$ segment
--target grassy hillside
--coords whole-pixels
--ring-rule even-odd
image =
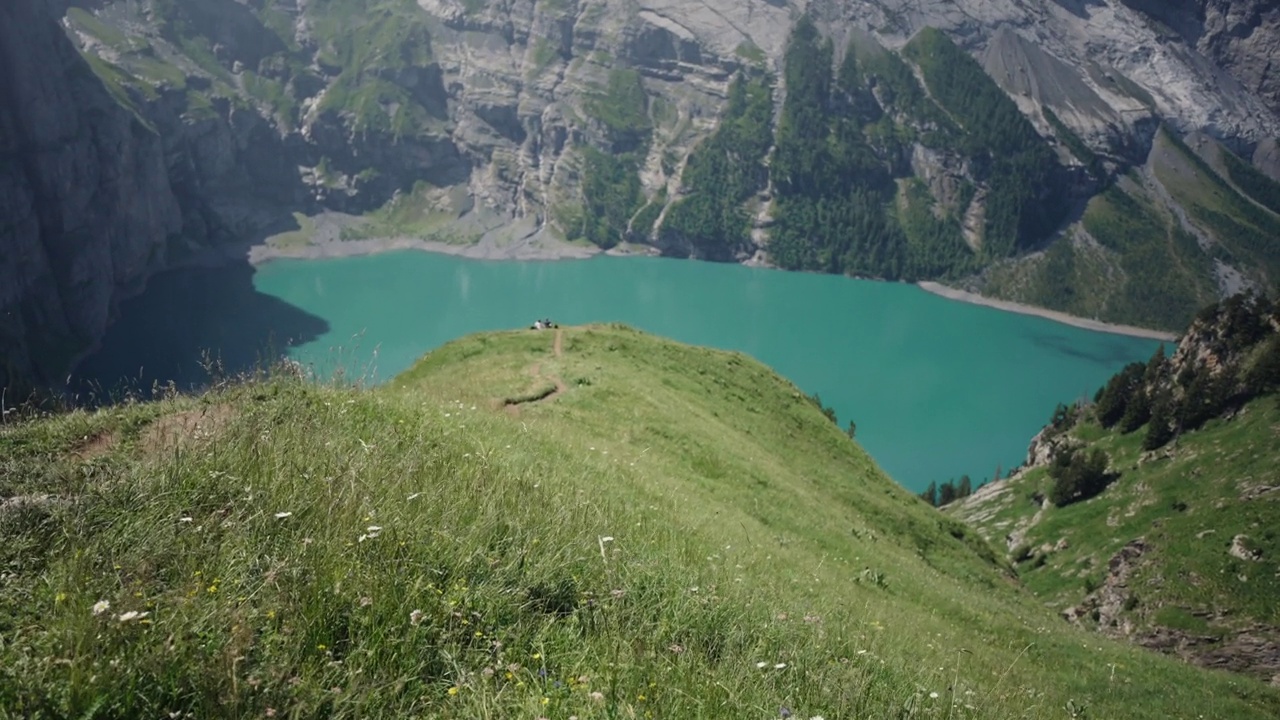
[[[1167,638],[1184,635],[1194,642],[1182,654],[1244,669],[1240,634],[1261,635],[1259,625],[1280,629],[1280,574],[1277,563],[1280,553],[1280,493],[1275,491],[1274,449],[1280,436],[1280,405],[1274,396],[1254,400],[1233,420],[1213,420],[1202,429],[1182,436],[1173,447],[1150,454],[1141,451],[1142,433],[1108,432],[1092,421],[1073,429],[1072,436],[1106,452],[1119,478],[1100,495],[1080,503],[1042,510],[1035,498],[1048,496],[1051,481],[1046,468],[1037,468],[954,506],[953,516],[969,521],[996,544],[1015,532],[1022,538],[1011,551],[1023,582],[1051,608],[1064,612],[1107,584],[1109,575],[1119,586],[1118,607],[1095,610],[1092,602],[1085,604],[1082,625],[1172,651],[1177,643],[1160,644]],[[1125,563],[1125,578],[1117,577],[1110,563],[1125,546],[1141,538],[1146,547],[1136,560]],[[1229,553],[1236,535],[1245,535],[1244,546],[1258,553],[1258,560],[1237,558]]]
[[[1092,242],[1072,242],[1065,238],[1053,244],[1027,274],[1027,294],[1031,302],[1088,317],[1116,317],[1139,326],[1183,330],[1199,308],[1216,299],[1218,292],[1212,272],[1212,260],[1191,235],[1152,198],[1133,174],[1088,201],[1080,225]]]
[[[1265,680],[1280,679],[1280,536],[1280,477],[1274,467],[1280,429],[1280,315],[1272,303],[1252,295],[1239,295],[1204,309],[1170,357],[1159,351],[1148,363],[1133,363],[1110,380],[1087,407],[1061,408],[1032,444],[1034,466],[949,508],[952,515],[977,526],[984,536],[1005,546],[1028,587],[1071,622],[1209,665],[1243,671]]]
[[[436,350],[391,384],[372,390],[317,385],[282,376],[180,398],[26,421],[0,427],[0,717],[286,716],[291,717],[902,717],[1276,717],[1280,692],[1241,677],[1211,673],[1069,628],[1017,586],[984,542],[897,487],[796,388],[745,356],[678,345],[619,326],[474,335]]]
[[[1156,138],[1157,152],[1153,154],[1153,172],[1178,204],[1187,209],[1193,221],[1216,240],[1215,253],[1233,264],[1258,271],[1262,288],[1268,288],[1280,278],[1280,214],[1240,194],[1220,175],[1170,131],[1162,130]],[[1275,184],[1250,176],[1256,182],[1251,187],[1258,196],[1266,198],[1265,192],[1276,192]],[[1245,182],[1244,174],[1237,169],[1233,178]]]

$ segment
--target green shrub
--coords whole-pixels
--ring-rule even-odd
[[[1055,457],[1049,469],[1050,476],[1053,480],[1049,497],[1052,503],[1059,507],[1090,498],[1102,492],[1116,477],[1107,472],[1109,459],[1105,451],[1098,447],[1089,452],[1077,449],[1060,451]]]

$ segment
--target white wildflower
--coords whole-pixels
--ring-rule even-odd
[[[411,501],[416,499],[422,495],[422,493],[420,492],[417,492],[410,494],[407,499]]]
[[[763,669],[763,668],[767,667],[768,663],[764,661],[761,661],[756,663],[756,667],[759,669]]]
[[[939,697],[939,693],[935,691],[929,694],[930,699],[936,699]]]
[[[186,516],[179,518],[178,523],[189,523],[193,522],[193,518],[189,516]]]
[[[420,624],[425,614],[419,609],[414,609],[410,614],[410,621],[411,625],[416,626]]]
[[[289,511],[283,512],[278,512],[273,515],[277,519],[282,519],[287,518],[293,515],[293,513]]]
[[[774,669],[783,669],[787,667],[787,663],[778,663],[774,665]]]
[[[101,600],[92,605],[92,613],[95,617],[101,615],[110,609],[110,602],[107,600]]]
[[[139,620],[145,618],[151,614],[148,612],[128,611],[118,616],[118,621],[122,623],[128,622],[134,620]]]

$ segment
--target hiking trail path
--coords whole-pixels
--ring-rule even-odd
[[[508,412],[515,414],[519,412],[520,406],[534,404],[555,399],[566,391],[567,387],[561,378],[557,375],[542,373],[542,363],[536,363],[529,368],[529,373],[533,381],[533,385],[530,391],[519,397],[502,400],[502,405]],[[553,342],[552,353],[554,359],[559,359],[563,353],[563,329],[556,328]],[[538,390],[539,384],[550,382],[550,385]]]

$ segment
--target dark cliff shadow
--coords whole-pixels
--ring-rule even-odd
[[[232,376],[270,366],[291,346],[314,340],[329,329],[327,321],[272,296],[258,292],[253,285],[254,268],[243,261],[232,265],[171,270],[152,277],[145,291],[121,303],[118,320],[111,324],[97,350],[83,360],[71,375],[68,391],[82,402],[108,401],[129,392],[147,396],[155,385],[173,382],[181,390],[195,390],[208,385],[215,376]]]

